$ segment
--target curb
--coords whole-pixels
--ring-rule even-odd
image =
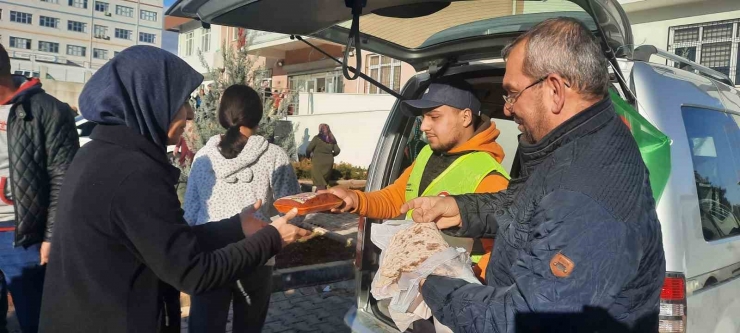
[[[348,260],[344,261],[338,261],[320,264],[295,267],[277,270],[273,272],[272,282],[273,284],[272,292],[277,292],[305,287],[332,283],[351,279],[355,277],[355,273],[354,260]]]

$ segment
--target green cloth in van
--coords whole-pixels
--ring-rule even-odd
[[[638,145],[641,154],[645,164],[649,171],[651,187],[656,204],[658,203],[668,181],[671,169],[670,145],[671,141],[669,137],[660,131],[634,109],[631,105],[621,98],[617,92],[610,90],[610,95],[616,112],[629,128]]]

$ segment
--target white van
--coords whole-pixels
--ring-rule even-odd
[[[668,272],[661,297],[660,332],[720,333],[740,332],[740,159],[740,94],[726,75],[648,46],[635,49],[628,19],[616,0],[560,0],[538,1],[486,0],[461,1],[406,0],[367,0],[360,17],[359,38],[352,41],[362,50],[385,55],[411,64],[419,72],[401,90],[401,98],[418,98],[429,83],[440,79],[454,77],[465,79],[481,92],[483,105],[492,111],[501,134],[498,140],[508,156],[503,164],[509,170],[517,147],[515,124],[504,116],[501,84],[506,66],[500,60],[502,48],[532,26],[550,17],[567,16],[580,19],[600,38],[614,78],[614,87],[654,126],[670,138],[670,175],[657,207],[662,230]],[[356,0],[270,0],[252,1],[180,0],[168,11],[169,15],[198,18],[203,22],[324,39],[344,45],[350,36],[353,17],[348,7]],[[357,253],[357,310],[347,317],[355,331],[397,331],[388,315],[386,303],[376,301],[368,291],[378,265],[378,250],[369,240],[370,230],[376,221],[360,220]],[[411,161],[403,155],[415,121],[400,112],[400,103],[395,103],[380,137],[369,174],[367,191],[379,190],[393,182]],[[425,331],[425,327],[419,326],[410,329],[417,332]]]

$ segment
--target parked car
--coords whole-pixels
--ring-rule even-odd
[[[667,273],[661,297],[660,332],[740,332],[740,232],[740,94],[726,75],[650,46],[635,48],[629,21],[617,0],[485,1],[448,2],[409,0],[368,0],[361,17],[361,42],[353,45],[369,53],[379,53],[411,64],[419,72],[401,89],[403,98],[418,98],[432,81],[453,78],[465,79],[484,94],[483,105],[492,110],[501,133],[498,141],[506,152],[504,166],[510,170],[517,146],[517,125],[504,116],[501,84],[505,69],[500,50],[517,36],[548,17],[565,16],[581,19],[603,42],[604,56],[609,59],[615,87],[651,124],[670,138],[670,176],[656,208],[662,227]],[[309,1],[267,0],[242,3],[181,0],[171,7],[167,14],[200,19],[208,23],[318,38],[344,44],[349,38],[352,14],[343,1]],[[379,251],[370,241],[370,230],[377,221],[360,219],[356,262],[357,310],[348,316],[354,329],[360,331],[396,331],[387,311],[388,302],[376,301],[368,291],[378,266]],[[402,114],[398,101],[393,107],[378,142],[367,184],[367,191],[379,190],[394,181],[410,163],[402,156],[415,120]],[[665,58],[654,64],[650,59]]]
[[[93,130],[98,124],[90,121],[79,115],[75,117],[75,122],[79,138],[80,146],[82,146],[92,140],[89,137]],[[168,157],[172,155],[175,147],[173,144],[167,147]]]

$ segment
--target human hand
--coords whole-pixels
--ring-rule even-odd
[[[254,205],[245,207],[240,214],[240,217],[242,225],[242,229],[245,236],[250,236],[252,235],[269,224],[253,215],[260,209],[262,204],[262,200],[258,200]]]
[[[43,241],[40,247],[40,265],[45,265],[48,263],[50,254],[51,244],[51,243],[47,241]]]
[[[324,193],[329,193],[334,195],[338,197],[344,201],[344,203],[341,207],[337,208],[331,210],[332,213],[341,213],[350,212],[354,211],[357,207],[359,200],[357,193],[351,190],[345,188],[339,187],[334,187],[327,190],[318,191],[319,194]]]
[[[293,208],[293,209],[283,216],[273,221],[270,225],[277,229],[280,234],[282,239],[283,247],[284,247],[296,241],[298,241],[302,238],[310,235],[312,233],[310,231],[300,228],[290,224],[289,221],[297,216],[298,212],[297,208]]]
[[[400,208],[400,212],[404,214],[413,209],[412,216],[413,221],[420,223],[436,222],[437,227],[441,230],[461,226],[462,222],[458,206],[454,198],[450,197],[443,197],[420,197],[412,200],[406,203]]]

